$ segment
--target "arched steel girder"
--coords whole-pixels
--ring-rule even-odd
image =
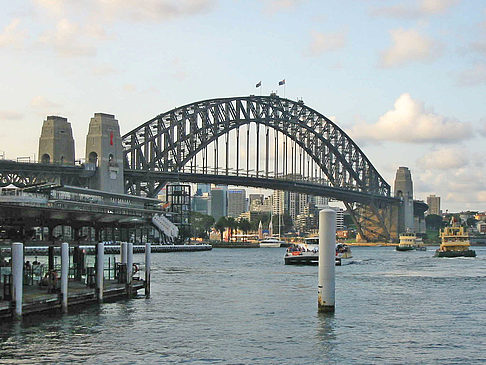
[[[366,192],[373,194],[389,196],[390,188],[359,148],[344,132],[327,118],[302,103],[271,96],[258,97],[257,96],[243,97],[208,100],[187,105],[162,114],[123,136],[125,147],[125,161],[128,168],[169,171],[180,170],[192,157],[217,138],[242,125],[252,123],[263,124],[278,130],[291,138],[306,137],[298,139],[302,146],[302,140],[308,141],[311,134],[320,144],[321,149],[312,149],[307,146],[307,152],[319,165],[333,186]],[[333,176],[332,171],[347,172],[347,181],[340,176]],[[324,150],[324,158],[318,154]],[[161,147],[163,135],[164,147]]]

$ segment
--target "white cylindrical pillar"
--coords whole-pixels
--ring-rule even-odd
[[[127,284],[131,285],[132,281],[133,265],[133,243],[129,242],[127,246]]]
[[[19,318],[22,316],[23,289],[23,272],[24,264],[23,243],[16,242],[11,244],[11,263],[13,286],[13,301],[15,301],[15,316]]]
[[[61,305],[63,313],[67,313],[68,309],[68,286],[69,264],[69,243],[62,243],[61,246],[61,285],[62,301]]]
[[[319,216],[319,263],[318,286],[318,312],[334,312],[335,308],[335,273],[336,227],[336,212],[332,209],[328,208],[320,211]]]
[[[150,298],[150,284],[151,256],[151,243],[146,243],[145,246],[145,294],[146,298]]]
[[[127,260],[127,242],[122,242],[120,245],[120,261],[122,264],[126,264]]]
[[[102,302],[103,301],[104,279],[104,243],[100,241],[97,245],[97,258],[96,265],[97,263],[96,272],[96,281],[97,295],[98,301]]]

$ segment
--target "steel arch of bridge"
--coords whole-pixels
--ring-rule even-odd
[[[332,121],[300,101],[294,101],[271,95],[212,99],[188,104],[159,115],[123,136],[127,191],[136,194],[142,193],[154,197],[171,177],[183,173],[236,177],[240,184],[245,186],[245,179],[258,178],[281,180],[294,180],[294,184],[310,181],[326,187],[324,195],[333,197],[333,189],[341,194],[338,199],[344,201],[357,223],[370,219],[380,227],[382,232],[360,232],[365,236],[376,235],[384,239],[389,238],[390,234],[380,209],[390,202],[390,186],[382,177],[354,141]],[[269,174],[268,161],[268,131],[266,131],[266,167],[261,170],[259,165],[260,143],[260,127],[276,130],[275,147],[279,133],[289,139],[308,156],[315,166],[307,176],[279,172],[278,163],[283,157],[275,150],[275,172]],[[236,166],[228,166],[229,152],[240,154],[240,128],[245,125],[255,125],[256,129],[256,167],[250,175],[248,160],[246,171],[241,168],[239,154],[236,159]],[[217,145],[221,137],[225,138],[226,166],[219,166],[218,157],[219,147],[215,147],[213,168],[208,166],[207,148],[212,144]],[[235,129],[237,134],[236,145],[229,146],[229,133]],[[202,167],[194,162],[197,154],[207,154]],[[249,133],[251,127],[247,126],[246,157],[250,154]],[[354,197],[357,193],[368,197],[366,204]],[[342,195],[343,190],[350,192],[348,197]],[[314,169],[320,173],[312,177]],[[358,213],[365,207],[366,213]],[[282,164],[287,164],[287,155]]]

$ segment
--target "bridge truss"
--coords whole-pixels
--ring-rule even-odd
[[[389,240],[393,235],[393,206],[400,202],[390,196],[390,186],[381,176],[361,150],[348,135],[329,119],[307,106],[301,101],[294,101],[271,95],[212,99],[189,104],[159,115],[123,136],[125,163],[126,190],[133,194],[155,197],[168,181],[205,182],[216,182],[245,186],[255,186],[301,192],[333,198],[343,201],[355,222],[362,238],[376,240]]]

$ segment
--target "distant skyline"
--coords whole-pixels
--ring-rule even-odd
[[[161,113],[191,102],[217,97],[268,94],[275,90],[283,97],[283,87],[278,88],[278,82],[285,79],[285,97],[292,99],[303,98],[306,104],[331,119],[351,136],[391,186],[398,166],[407,166],[411,170],[416,199],[425,200],[431,193],[441,197],[442,210],[485,210],[486,198],[485,150],[486,132],[486,2],[478,0],[411,0],[403,1],[357,0],[325,1],[309,0],[150,0],[135,2],[120,0],[25,0],[4,2],[0,16],[0,152],[12,159],[36,154],[42,123],[48,115],[65,116],[72,125],[76,144],[76,157],[83,157],[89,120],[97,111],[115,114],[123,134]],[[261,81],[261,89],[254,88]]]

